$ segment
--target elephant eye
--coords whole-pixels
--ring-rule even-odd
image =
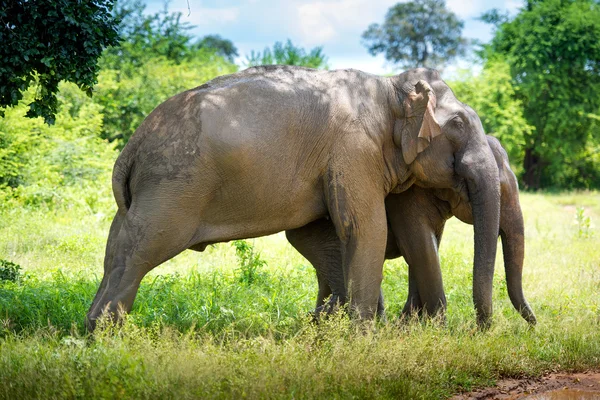
[[[464,127],[464,122],[462,117],[458,114],[452,118],[450,122],[452,125],[454,127],[458,129],[463,129]]]
[[[456,113],[447,119],[445,123],[443,124],[442,129],[443,130],[449,133],[456,130],[463,130],[465,125],[464,120],[460,113]]]

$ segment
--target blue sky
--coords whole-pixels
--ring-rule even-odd
[[[191,13],[188,17],[188,0],[171,0],[168,10],[182,12],[183,20],[196,26],[191,32],[199,37],[209,34],[218,34],[233,41],[240,54],[239,64],[253,50],[262,50],[267,46],[271,46],[277,41],[284,41],[289,38],[295,44],[309,49],[318,46],[323,46],[331,69],[346,68],[354,68],[377,74],[382,74],[394,71],[394,67],[387,63],[382,56],[372,57],[361,43],[361,35],[371,23],[382,23],[386,12],[398,0],[297,0],[283,1],[261,0],[235,0],[207,1],[189,0]],[[520,0],[446,0],[447,6],[465,22],[463,33],[465,37],[486,42],[490,40],[492,32],[490,26],[475,19],[482,13],[493,8],[507,10],[514,15],[524,2]],[[164,7],[164,0],[146,0],[147,12],[152,13],[159,11]],[[462,60],[457,63],[461,68],[469,67],[468,61]],[[445,70],[450,73],[457,68],[455,64]]]

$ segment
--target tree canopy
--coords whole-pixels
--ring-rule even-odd
[[[598,128],[598,112],[600,108],[600,4],[591,0],[547,0],[543,1],[529,1],[524,9],[512,20],[497,19],[497,33],[487,50],[490,58],[500,54],[508,62],[518,98],[522,101],[525,119],[534,129],[524,133],[524,182],[529,188],[552,187],[585,187],[596,178],[599,170],[589,167],[591,147],[600,139]]]
[[[100,137],[93,146],[107,145],[118,148],[123,146],[148,113],[168,97],[223,74],[235,72],[239,67],[232,62],[238,53],[233,42],[215,34],[195,39],[180,13],[163,10],[153,14],[147,13],[143,0],[106,0],[76,2],[64,0],[0,0],[0,107],[19,105],[6,110],[6,118],[0,120],[0,187],[21,187],[25,181],[32,182],[25,168],[52,135],[75,138],[61,129],[75,129],[73,124],[81,124],[82,137],[88,133]],[[494,10],[487,11],[481,18],[495,27],[493,40],[477,52],[482,62],[482,70],[456,75],[450,84],[459,99],[473,107],[480,117],[486,132],[499,138],[509,154],[514,170],[527,188],[600,188],[600,4],[595,0],[532,0],[513,16]],[[399,56],[391,59],[406,67],[429,66],[448,60],[433,42],[455,46],[454,56],[463,51],[466,41],[459,35],[462,24],[451,12],[432,12],[437,7],[446,8],[441,0],[419,0],[392,6],[383,25],[372,25],[366,33],[379,33],[382,43],[370,45]],[[327,68],[327,60],[322,47],[305,49],[287,40],[246,56],[246,65],[283,64]],[[21,119],[24,114],[30,117],[40,116],[52,124],[55,117],[65,119],[46,129],[40,129],[41,119]],[[449,21],[455,32],[451,39],[441,40],[446,28],[440,27]],[[108,46],[96,63],[97,56],[104,46]]]
[[[179,92],[201,84],[219,75],[235,72],[238,68],[220,54],[222,50],[213,48],[232,43],[217,36],[195,43],[189,31],[193,26],[181,21],[181,12],[169,12],[167,8],[153,14],[146,13],[146,5],[140,0],[121,0],[116,3],[114,14],[120,22],[119,29],[121,37],[119,45],[107,49],[100,61],[101,71],[94,100],[102,106],[103,125],[101,133],[102,137],[123,146],[146,116],[163,101]]]
[[[73,82],[90,95],[97,78],[98,71],[97,60],[105,47],[117,44],[117,27],[111,12],[114,0],[101,0],[78,2],[63,0],[0,0],[0,90],[0,107],[15,106],[23,98],[23,94],[32,83],[39,81],[39,90],[30,104],[26,116],[31,117],[43,117],[47,123],[53,123],[58,105],[56,94],[60,80]],[[0,109],[0,116],[5,113]]]
[[[528,124],[523,111],[523,105],[520,99],[516,97],[516,90],[511,80],[510,67],[505,61],[497,57],[486,62],[482,71],[476,75],[469,71],[462,72],[457,79],[448,83],[458,98],[476,111],[480,117],[485,132],[498,138],[507,152],[510,160],[517,163],[513,168],[514,172],[518,174],[522,173],[522,167],[520,163],[524,156],[524,149],[525,137],[531,134],[534,128]]]
[[[152,14],[145,13],[146,6],[142,0],[121,0],[116,2],[114,9],[114,18],[119,21],[118,28],[120,42],[118,46],[109,47],[104,53],[101,62],[101,67],[116,69],[131,67],[136,68],[155,57],[163,57],[176,63],[180,63],[191,56],[192,50],[191,44],[192,36],[189,32],[192,26],[181,21],[181,13],[177,12],[173,13],[169,12],[166,7],[162,11]]]
[[[404,68],[427,67],[439,67],[458,56],[463,55],[467,47],[467,40],[461,36],[463,23],[456,15],[447,9],[444,0],[416,0],[403,3],[398,3],[389,9],[382,24],[373,24],[362,34],[363,42],[373,56],[383,52],[386,59]]]
[[[225,39],[218,35],[206,35],[197,42],[193,47],[197,49],[209,49],[214,51],[218,55],[222,57],[233,64],[234,58],[238,56],[238,51],[236,47],[231,40]]]

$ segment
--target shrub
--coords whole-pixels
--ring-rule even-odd
[[[8,281],[15,282],[19,280],[21,276],[21,269],[20,265],[4,259],[0,259],[0,281]]]
[[[246,240],[235,240],[232,245],[236,248],[236,255],[238,258],[240,266],[237,270],[239,273],[239,281],[247,284],[251,284],[263,278],[266,272],[262,270],[266,263],[266,262],[260,258],[260,253],[256,253],[252,245],[250,245]]]

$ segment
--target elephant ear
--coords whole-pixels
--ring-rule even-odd
[[[401,148],[404,160],[407,164],[411,164],[415,159],[419,153],[426,149],[432,139],[441,134],[441,129],[439,124],[435,117],[436,98],[435,93],[431,87],[427,82],[420,80],[415,86],[413,91],[410,91],[403,102],[404,112],[404,117],[396,120],[394,128],[394,143]]]

